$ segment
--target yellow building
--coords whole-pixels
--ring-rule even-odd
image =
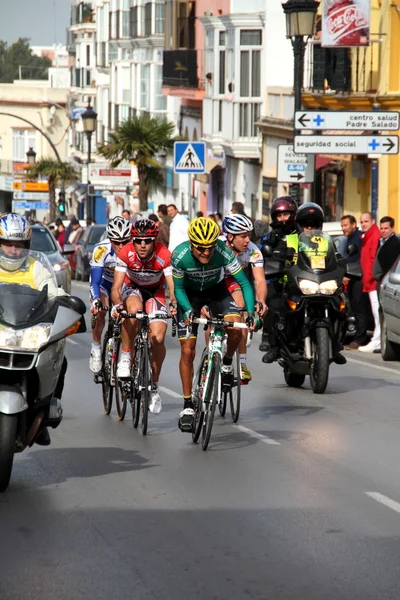
[[[305,60],[306,80],[303,102],[304,108],[326,110],[386,110],[400,111],[400,13],[398,7],[390,0],[371,0],[371,44],[364,48],[321,48],[318,39],[308,46]],[[378,204],[378,218],[388,214],[394,218],[400,227],[400,214],[399,191],[400,155],[374,157],[368,156],[328,156],[320,155],[317,159],[317,174],[315,188],[315,199],[321,203],[331,220],[336,220],[343,214],[350,212],[358,216],[360,212],[371,208],[371,173],[374,160],[378,160],[379,169]],[[331,131],[326,133],[337,134],[338,132]]]

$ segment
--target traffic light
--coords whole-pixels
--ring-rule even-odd
[[[65,193],[64,191],[60,191],[58,195],[58,209],[61,214],[64,214],[65,212]]]

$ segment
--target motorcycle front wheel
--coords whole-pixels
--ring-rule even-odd
[[[330,355],[330,338],[328,329],[320,327],[315,330],[315,336],[313,344],[313,356],[310,371],[310,378],[312,390],[316,394],[322,394],[325,392],[328,382],[329,377]]]
[[[0,414],[0,492],[4,492],[7,488],[11,477],[14,455],[15,444],[17,431],[18,415],[10,415]]]

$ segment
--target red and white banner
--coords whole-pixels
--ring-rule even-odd
[[[371,4],[370,0],[322,0],[322,36],[321,45],[324,47],[345,47],[364,46],[369,45],[370,31],[370,8]]]

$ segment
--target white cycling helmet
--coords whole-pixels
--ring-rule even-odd
[[[126,219],[121,216],[117,216],[111,220],[108,224],[107,229],[107,237],[112,241],[123,241],[130,240],[131,236],[131,223]]]
[[[224,233],[229,234],[235,235],[250,232],[253,230],[253,224],[250,218],[244,215],[238,214],[233,214],[224,218],[223,222],[222,227]]]
[[[28,251],[31,243],[31,228],[27,219],[15,213],[8,213],[0,216],[0,268],[12,272],[19,270],[26,260]],[[10,242],[22,242],[24,248],[14,253],[12,252],[9,253],[1,248],[1,244],[2,240]]]

